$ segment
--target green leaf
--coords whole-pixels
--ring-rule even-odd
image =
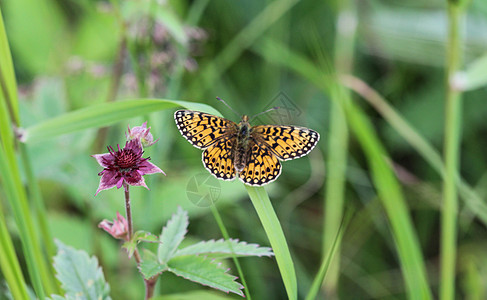
[[[273,249],[277,262],[289,299],[297,299],[297,281],[294,266],[288,246],[283,232],[278,219],[267,194],[263,187],[253,187],[245,185],[246,189],[262,224]]]
[[[227,292],[231,292],[241,296],[244,296],[241,290],[243,287],[241,284],[235,281],[236,277],[226,273],[227,270],[222,268],[219,263],[217,263],[212,260],[199,256],[191,256],[181,256],[172,258],[168,263],[169,271],[177,275],[198,283],[204,285]]]
[[[245,242],[240,242],[235,239],[225,240],[222,239],[215,241],[216,240],[204,241],[198,243],[179,250],[173,256],[190,255],[200,255],[202,254],[206,256],[216,258],[223,258],[232,257],[234,253],[237,256],[270,256],[274,255],[270,247],[260,247],[256,244],[248,244]]]
[[[150,278],[159,274],[167,270],[167,266],[166,264],[162,264],[160,263],[155,255],[146,255],[143,260],[138,266],[139,270],[143,275],[145,279],[150,279]]]
[[[133,239],[137,240],[139,242],[143,241],[144,242],[158,242],[158,240],[159,240],[157,236],[151,233],[146,231],[141,230],[139,231],[138,231],[134,234]]]
[[[187,227],[189,223],[187,212],[180,207],[179,206],[177,211],[168,222],[166,226],[163,228],[162,233],[160,239],[161,243],[158,249],[158,258],[161,263],[166,263],[173,255],[176,252],[177,248],[183,239],[187,231]]]
[[[126,249],[127,249],[129,258],[131,258],[138,244],[143,241],[148,242],[158,242],[158,237],[149,232],[144,231],[140,230],[142,231],[137,231],[133,236],[131,240],[124,243],[122,247]]]
[[[130,100],[98,104],[64,114],[32,126],[25,129],[22,139],[25,142],[31,143],[49,138],[90,128],[97,128],[107,126],[129,118],[171,108],[184,107],[188,109],[206,112],[212,114],[221,115],[219,112],[210,106],[203,104],[191,102],[175,100],[155,99],[138,99],[134,100]]]
[[[61,241],[55,240],[58,247],[58,252],[54,259],[54,266],[57,273],[56,276],[61,283],[67,298],[96,300],[101,299],[111,299],[109,296],[109,286],[105,279],[102,271],[98,264],[96,257],[89,257],[87,253],[65,245]]]

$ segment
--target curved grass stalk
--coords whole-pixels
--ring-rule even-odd
[[[297,281],[294,266],[288,246],[279,221],[270,201],[267,193],[263,187],[255,187],[244,185],[247,191],[256,211],[263,226],[272,248],[288,295],[288,299],[293,300],[297,299]]]
[[[161,99],[138,99],[108,103],[104,103],[87,107],[61,115],[39,123],[25,129],[22,140],[29,143],[36,142],[64,134],[71,133],[85,129],[99,127],[107,126],[129,118],[171,108],[184,107],[189,109],[202,111],[217,115],[222,115],[212,107],[204,104],[185,101]]]
[[[8,231],[2,209],[0,209],[0,267],[8,285],[10,291],[14,299],[28,299],[29,297],[27,292],[25,280],[22,273],[19,262],[16,256],[14,247]],[[13,187],[13,182],[10,182],[11,178],[8,174],[8,169],[3,149],[0,146],[0,171],[1,177],[5,186],[5,190],[8,198],[12,196],[12,192],[9,187]]]
[[[455,279],[457,224],[458,200],[456,180],[459,166],[461,125],[461,115],[462,109],[461,100],[461,92],[453,88],[450,83],[453,77],[460,67],[462,56],[460,33],[460,27],[463,14],[463,8],[459,1],[454,1],[450,0],[448,3],[448,18],[449,22],[447,47],[446,45],[447,57],[446,66],[447,74],[445,108],[446,113],[444,131],[445,131],[444,150],[445,174],[443,184],[443,203],[441,217],[441,240],[440,255],[441,263],[440,286],[440,299],[449,300],[455,298]]]
[[[351,215],[351,211],[348,211],[345,216],[341,223],[331,244],[327,251],[326,255],[322,256],[324,257],[317,275],[313,281],[312,285],[305,300],[310,300],[317,299],[317,295],[321,286],[323,283],[331,264],[334,257],[339,248],[346,228],[350,219]]]
[[[421,155],[440,176],[445,177],[445,168],[440,153],[403,118],[394,108],[389,105],[390,102],[383,98],[378,92],[374,90],[359,78],[352,76],[342,76],[340,82],[358,94],[368,102],[389,124],[401,136]],[[483,223],[487,225],[487,206],[475,190],[458,175],[456,177],[456,184],[464,202],[471,212],[479,218]]]
[[[419,242],[414,230],[400,186],[386,158],[387,154],[368,119],[362,111],[347,97],[340,102],[347,116],[347,120],[350,128],[359,142],[366,156],[371,170],[373,181],[385,209],[387,213],[399,258],[402,272],[405,279],[406,289],[410,298],[417,299],[432,299],[432,294],[427,279],[425,266],[420,249]],[[330,93],[330,89],[336,84],[339,84],[334,76],[328,76],[312,62],[277,43],[267,41],[256,47],[257,52],[269,60],[287,67],[311,81],[326,94]],[[285,61],[281,57],[286,57]]]

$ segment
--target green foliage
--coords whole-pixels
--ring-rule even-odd
[[[100,299],[107,300],[111,299],[109,295],[110,288],[104,277],[102,270],[99,266],[96,257],[89,257],[87,253],[65,245],[61,241],[56,241],[58,248],[58,253],[54,258],[54,266],[57,272],[56,276],[61,283],[65,293],[65,299],[78,299],[95,300]]]
[[[134,233],[131,240],[124,243],[122,247],[126,249],[128,253],[129,258],[131,258],[137,246],[140,242],[158,242],[158,237],[149,232],[143,231],[142,230]]]
[[[161,263],[166,263],[172,258],[178,247],[184,238],[187,231],[187,227],[189,223],[187,212],[182,210],[182,208],[178,208],[178,210],[168,222],[166,226],[163,229],[160,238],[160,245],[158,249],[158,258]]]
[[[213,241],[205,241],[177,250],[187,232],[187,228],[189,224],[188,215],[186,211],[179,207],[177,211],[167,223],[162,232],[158,249],[157,256],[149,252],[145,253],[144,258],[138,268],[147,280],[166,271],[171,272],[188,280],[217,289],[227,292],[232,292],[238,295],[243,296],[242,290],[243,286],[235,281],[236,277],[226,273],[228,270],[223,267],[215,258],[220,259],[230,257],[233,255],[244,256],[260,256],[264,255],[269,256],[273,255],[272,251],[268,248],[264,247],[260,248],[258,245],[230,240],[231,246],[225,240]]]
[[[234,255],[239,256],[272,256],[273,253],[269,247],[260,247],[256,244],[249,244],[233,239],[226,241],[221,239],[219,240],[202,241],[198,243],[178,250],[173,256],[192,255],[203,255],[214,258],[228,258]]]
[[[168,270],[173,273],[186,279],[226,292],[232,292],[240,296],[244,296],[241,290],[243,287],[240,283],[236,282],[236,277],[226,273],[227,269],[223,267],[220,263],[211,259],[200,256],[195,256],[189,255],[187,256],[181,256],[172,258],[168,263]]]
[[[0,212],[0,274],[15,299],[28,299],[30,289],[40,298],[65,299],[51,268],[53,237],[99,257],[114,299],[140,299],[144,293],[141,272],[148,278],[161,274],[154,299],[229,299],[242,291],[232,276],[223,271],[229,267],[238,270],[239,281],[245,286],[246,299],[325,298],[420,298],[428,287],[436,297],[443,283],[442,298],[485,298],[487,274],[485,247],[487,160],[485,156],[487,59],[487,0],[334,1],[290,0],[260,1],[111,1],[3,0],[0,5]],[[182,107],[217,114],[233,120],[239,119],[213,98],[220,96],[241,114],[253,115],[273,106],[283,106],[279,99],[283,94],[293,106],[284,106],[287,116],[270,113],[251,121],[253,125],[273,123],[307,126],[321,133],[321,143],[305,158],[284,162],[281,178],[259,191],[246,191],[239,181],[221,182],[211,188],[216,197],[211,208],[188,198],[188,183],[196,174],[208,174],[201,162],[201,152],[182,140],[173,121],[174,110]],[[168,177],[146,178],[150,191],[142,188],[131,189],[134,223],[135,239],[125,244],[130,255],[137,247],[143,260],[138,271],[133,260],[128,261],[119,241],[112,240],[93,224],[124,210],[122,190],[112,189],[94,198],[100,168],[89,154],[106,152],[106,145],[123,144],[123,130],[147,120],[158,143],[145,150],[151,161],[166,171]],[[450,163],[447,187],[458,187],[459,205],[443,199],[441,184],[445,177],[444,140],[460,133],[460,148],[448,152],[458,156],[458,164]],[[344,210],[356,210],[333,258],[329,254]],[[159,232],[179,206],[186,212],[159,244],[148,232]],[[463,93],[459,109],[446,109],[445,100],[449,85],[455,93]],[[460,50],[465,62],[446,68],[453,49]],[[209,288],[203,291],[199,282],[234,290],[233,296]],[[248,257],[272,254],[269,248],[255,246],[270,243],[277,260]],[[466,14],[450,26],[451,12]],[[459,36],[452,44],[447,38],[453,27]],[[162,252],[163,262],[155,255],[161,245],[169,245]],[[457,114],[453,122],[444,119],[453,110]],[[179,267],[177,275],[169,270],[170,265]],[[454,71],[454,76],[446,79],[445,70]],[[440,280],[438,273],[447,273],[448,280]],[[238,240],[251,240],[257,244],[247,244]],[[450,201],[457,194],[448,190]],[[192,219],[188,228],[183,221]]]

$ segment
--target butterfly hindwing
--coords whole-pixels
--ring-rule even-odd
[[[252,127],[251,132],[252,137],[259,143],[264,144],[269,148],[269,150],[281,160],[289,160],[301,157],[307,155],[316,145],[319,140],[320,136],[316,131],[307,128],[294,126],[262,125]]]
[[[232,152],[232,148],[235,142],[235,138],[222,138],[217,142],[208,147],[203,153],[203,158],[202,156],[203,163],[206,169],[218,179],[227,180],[233,180],[236,174],[235,168],[233,162]]]
[[[256,186],[261,186],[269,183],[275,180],[280,175],[281,171],[281,165],[279,161],[275,155],[268,149],[264,146],[260,146],[252,142],[250,146],[251,151],[250,151],[246,166],[239,175],[240,180],[246,184]]]
[[[203,150],[202,158],[205,168],[218,179],[227,180],[233,180],[236,176],[247,185],[262,186],[275,180],[280,174],[282,169],[280,160],[290,160],[307,155],[316,145],[320,137],[317,132],[307,128],[294,126],[263,125],[251,127],[248,121],[248,116],[243,116],[239,124],[223,118],[201,112],[186,110],[177,110],[174,115],[177,127],[183,136],[194,146]],[[239,171],[235,170],[235,160],[237,161]]]
[[[237,125],[232,121],[209,114],[195,111],[185,110],[177,110],[174,115],[175,121],[178,128],[182,135],[194,146],[201,149],[204,149],[215,143],[221,138],[232,135],[236,130]]]

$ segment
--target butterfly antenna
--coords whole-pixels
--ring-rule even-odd
[[[255,115],[250,118],[249,122],[251,121],[258,116],[269,112],[272,111],[280,109],[280,107],[276,106],[277,107],[273,107],[265,111],[259,113]]]
[[[226,106],[234,113],[239,117],[240,117],[240,114],[238,113],[224,101],[224,100],[217,96],[216,99],[218,99],[220,101]]]

